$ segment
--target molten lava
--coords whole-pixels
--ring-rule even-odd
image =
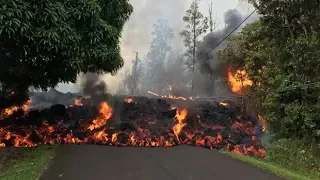
[[[244,70],[237,70],[235,74],[232,73],[232,69],[230,67],[228,70],[228,79],[230,87],[232,91],[233,92],[237,94],[242,95],[243,93],[243,88],[254,85],[253,84],[253,83],[249,78],[247,72]]]
[[[1,120],[7,117],[12,115],[12,114],[20,109],[21,109],[25,112],[27,113],[29,110],[29,106],[30,106],[32,102],[33,101],[29,100],[21,106],[20,107],[18,106],[14,106],[7,108],[3,110],[0,110],[0,120]]]
[[[99,144],[124,147],[129,146],[164,147],[170,147],[183,144],[206,147],[212,149],[223,149],[241,154],[260,157],[264,157],[266,154],[259,138],[260,131],[258,125],[258,119],[252,118],[229,103],[211,102],[195,103],[195,108],[191,109],[175,108],[166,102],[153,99],[135,97],[133,98],[114,98],[112,103],[105,101],[101,102],[97,107],[93,105],[91,101],[86,101],[86,98],[80,99],[72,105],[53,106],[49,109],[29,112],[29,108],[22,108],[26,113],[18,117],[11,115],[0,121],[0,147],[32,147],[41,144]]]
[[[174,96],[170,94],[168,95],[160,95],[156,93],[149,91],[148,92],[148,93],[161,98],[165,99],[169,99],[182,100],[186,101],[187,100],[192,100],[192,101],[194,100],[193,97],[188,97],[188,98],[180,96]]]

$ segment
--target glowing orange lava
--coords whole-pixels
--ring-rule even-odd
[[[149,91],[148,92],[148,93],[153,95],[156,96],[161,97],[159,98],[169,99],[184,100],[184,101],[189,100],[193,100],[191,101],[195,100],[191,97],[187,98],[185,97],[183,97],[179,96],[181,97],[170,95],[171,94],[167,95],[160,95],[156,93]]]
[[[0,120],[1,120],[7,117],[12,115],[12,114],[20,109],[22,109],[25,113],[26,114],[29,110],[29,106],[30,106],[32,102],[33,101],[29,100],[21,106],[20,107],[18,106],[13,106],[5,109],[1,111],[0,109]]]

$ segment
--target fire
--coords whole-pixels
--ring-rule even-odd
[[[178,138],[179,133],[180,133],[184,126],[186,126],[186,123],[184,122],[187,116],[187,110],[185,109],[177,109],[176,112],[175,118],[177,122],[177,123],[173,128],[174,133],[177,138]]]
[[[75,99],[74,101],[74,105],[77,106],[83,106],[83,105],[80,99]]]
[[[1,111],[0,109],[0,120],[1,120],[7,117],[12,115],[12,114],[20,109],[22,109],[26,114],[29,110],[29,106],[32,104],[32,100],[29,100],[21,106],[20,107],[18,106],[13,106],[5,109]]]
[[[232,91],[233,92],[240,95],[244,93],[242,91],[244,87],[251,86],[253,85],[253,83],[249,78],[247,72],[244,70],[237,70],[235,74],[234,76],[230,67],[228,70],[228,79],[230,86],[230,87]]]
[[[267,127],[267,122],[266,121],[262,116],[258,115],[258,118],[260,123],[262,127],[262,131],[265,133],[267,133],[268,132]]]
[[[229,104],[228,103],[220,102],[219,105],[227,107]]]
[[[259,157],[262,158],[266,156],[266,151],[263,149],[256,149],[254,146],[244,147],[240,145],[236,145],[233,150],[230,151],[232,152],[239,155],[245,155],[254,154],[255,157]]]
[[[183,97],[179,96],[181,97],[170,95],[172,94],[166,95],[160,95],[156,93],[149,91],[148,92],[148,93],[153,95],[156,96],[161,97],[159,98],[169,99],[182,100],[186,101],[187,100],[193,100],[191,101],[195,100],[191,97],[187,98],[185,97]]]
[[[111,118],[112,114],[112,108],[105,102],[104,102],[100,104],[99,115],[99,117],[94,120],[93,120],[92,124],[87,128],[91,130],[91,131],[95,129],[100,128],[106,125],[107,121]]]
[[[218,103],[226,108],[217,107],[217,103],[207,104],[205,103],[198,106],[190,112],[186,109],[173,107],[168,104],[153,99],[149,99],[146,104],[145,98],[139,102],[139,97],[135,97],[133,106],[126,104],[134,101],[131,98],[121,99],[112,105],[105,102],[100,103],[97,107],[86,101],[75,101],[77,105],[69,106],[65,106],[66,110],[65,117],[54,122],[51,119],[43,121],[37,125],[32,125],[18,124],[13,126],[0,124],[0,147],[32,147],[41,144],[86,144],[90,143],[116,146],[120,147],[133,146],[160,147],[170,147],[182,144],[201,146],[212,149],[224,149],[228,151],[240,154],[260,157],[264,157],[266,153],[261,143],[257,129],[257,119],[249,116],[242,116],[243,112],[238,112],[237,108],[229,105],[223,102]],[[29,117],[21,115],[20,118],[13,117],[21,122],[33,121]],[[100,113],[93,117],[89,114],[82,114],[90,111],[94,107]],[[46,118],[53,113],[49,109],[41,111]],[[118,113],[113,113],[117,106],[121,108]],[[69,119],[77,121],[76,125],[72,125]],[[238,115],[236,119],[230,119],[235,113]],[[216,115],[221,118],[226,118],[216,121],[215,119]],[[10,118],[2,122],[7,122]],[[22,108],[26,110],[29,108]]]
[[[132,98],[127,98],[124,100],[126,103],[130,103],[129,104],[134,102]]]
[[[3,114],[9,116],[13,114],[14,112],[18,111],[19,107],[17,106],[12,106],[12,107],[4,109]]]

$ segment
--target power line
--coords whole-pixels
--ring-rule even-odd
[[[202,56],[196,61],[193,63],[190,64],[192,65],[188,65],[185,69],[182,70],[184,71],[188,69],[194,65],[205,57],[216,48],[223,42],[233,33],[247,20],[258,10],[256,9],[250,13],[243,21],[226,36],[220,41],[210,50]]]
[[[238,2],[238,5],[231,11],[230,12],[225,18],[226,19],[228,19],[233,13],[237,8],[238,10],[238,7],[246,0],[242,0],[239,4]]]
[[[235,8],[230,11],[230,13],[228,13],[228,15],[224,18],[227,19],[233,14],[236,9],[237,11],[237,8],[246,0],[243,0],[239,3],[238,4]],[[191,65],[189,64],[188,63],[188,67],[189,65],[192,66],[192,62]],[[190,68],[190,67],[189,66],[189,68]],[[184,70],[183,69],[183,71],[184,71]]]

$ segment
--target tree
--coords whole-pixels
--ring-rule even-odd
[[[199,0],[193,0],[193,1],[190,7],[191,8],[186,11],[186,15],[182,19],[188,24],[184,27],[187,28],[180,33],[180,35],[185,38],[184,39],[184,43],[187,48],[186,55],[188,59],[193,61],[186,63],[190,66],[192,66],[192,72],[193,76],[192,80],[191,95],[193,95],[194,87],[194,77],[195,73],[196,51],[197,41],[198,37],[206,32],[208,28],[208,21],[207,17],[204,17],[202,13],[199,10],[199,5],[198,7]]]
[[[248,72],[250,79],[254,81],[254,85],[252,88],[250,98],[256,100],[255,107],[259,109],[263,114],[268,122],[270,130],[281,138],[295,138],[307,140],[304,142],[320,142],[320,123],[318,119],[318,115],[320,110],[320,84],[310,82],[319,82],[320,78],[319,71],[320,73],[320,43],[319,32],[315,32],[314,29],[319,29],[320,25],[315,23],[312,17],[319,12],[319,6],[315,5],[320,2],[313,1],[313,3],[302,3],[302,1],[266,1],[262,0],[255,5],[259,12],[263,15],[260,20],[252,24],[248,25],[237,35],[229,39],[226,48],[219,52],[219,59],[237,69],[243,69]],[[290,21],[286,20],[290,17]]]
[[[22,0],[7,0],[1,4],[0,11],[0,85],[0,101],[6,103],[1,103],[0,109],[15,104],[20,104],[27,98],[26,93],[29,86],[45,89],[52,87],[61,82],[75,82],[79,72],[114,73],[123,66],[123,60],[120,55],[119,39],[124,24],[128,19],[133,10],[128,0],[70,0],[64,1],[60,0],[56,1],[45,0],[41,1],[31,0],[26,1]]]
[[[145,79],[143,80],[144,84],[144,88],[147,90],[155,91],[160,93],[167,88],[167,84],[165,76],[165,65],[169,58],[171,53],[172,53],[172,49],[170,44],[173,38],[173,29],[168,25],[168,21],[164,20],[158,20],[153,26],[154,29],[152,33],[153,37],[150,47],[150,49],[145,58],[146,68]]]
[[[214,19],[213,14],[213,4],[211,0],[209,6],[209,7],[208,11],[209,9],[209,26],[211,34],[214,30],[216,30],[218,26],[217,15]]]
[[[124,76],[123,82],[122,84],[123,86],[121,90],[123,91],[122,93],[130,94],[132,95],[136,95],[141,93],[141,89],[142,83],[141,81],[143,76],[143,65],[141,61],[138,57],[138,53],[136,53],[136,57],[133,61],[131,73],[127,71]]]

